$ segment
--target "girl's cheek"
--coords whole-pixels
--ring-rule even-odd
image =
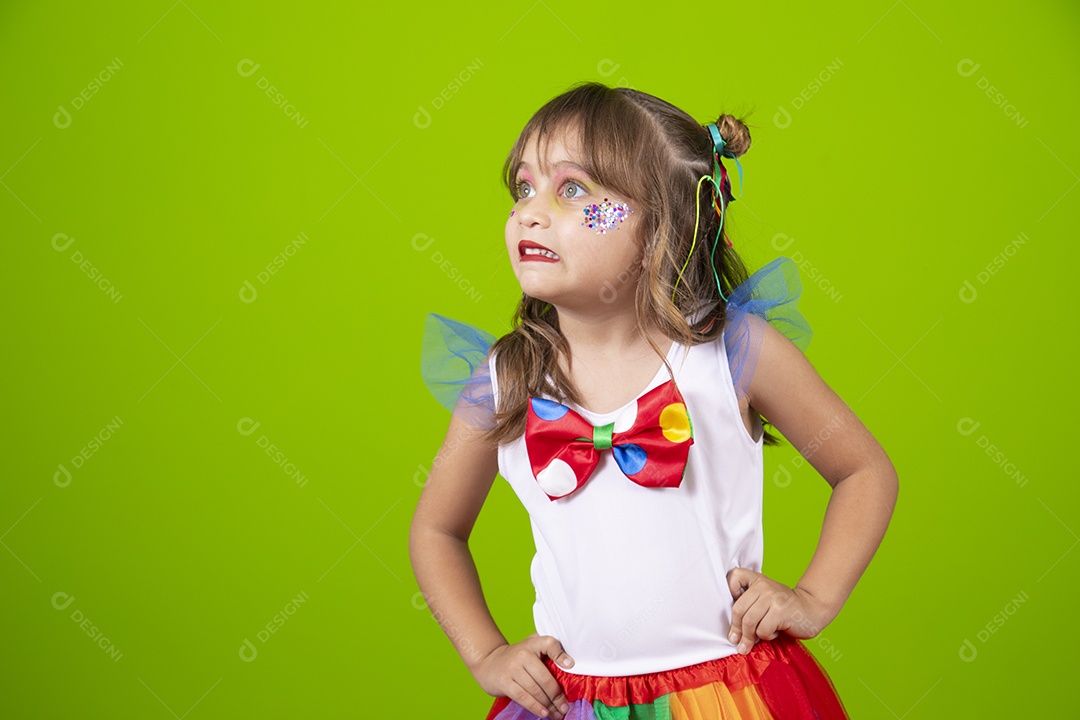
[[[580,224],[585,218],[584,210],[585,204],[581,201],[576,202],[567,202],[561,203],[553,208],[553,212],[561,219],[566,220],[572,220],[576,224]]]

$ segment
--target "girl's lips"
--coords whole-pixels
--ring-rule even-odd
[[[558,255],[544,246],[529,240],[524,240],[519,243],[519,261],[523,262],[530,261],[555,263],[559,261]]]

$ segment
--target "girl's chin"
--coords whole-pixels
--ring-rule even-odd
[[[551,302],[551,295],[542,288],[538,287],[531,287],[523,284],[522,289],[523,294],[531,298],[544,302]]]
[[[544,284],[532,282],[525,282],[523,283],[519,281],[519,285],[523,293],[529,297],[544,302],[552,302],[551,298],[554,297],[550,284]]]

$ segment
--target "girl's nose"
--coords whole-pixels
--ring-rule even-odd
[[[544,205],[543,201],[536,198],[532,198],[519,206],[515,211],[514,216],[523,227],[547,227],[550,221],[550,210]]]

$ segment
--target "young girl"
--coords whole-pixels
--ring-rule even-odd
[[[510,263],[523,291],[511,332],[498,339],[433,315],[429,323],[425,381],[454,413],[417,507],[410,531],[410,556],[424,598],[477,681],[495,699],[487,720],[689,718],[824,719],[848,717],[830,679],[799,639],[813,638],[836,617],[884,535],[897,496],[898,478],[884,450],[842,400],[821,379],[801,351],[810,331],[794,306],[799,287],[794,263],[782,257],[750,277],[723,228],[726,206],[734,200],[722,157],[735,159],[747,151],[751,140],[746,125],[728,114],[705,126],[662,99],[631,89],[586,82],[549,101],[528,122],[507,158],[503,177],[515,201],[504,230]],[[775,425],[833,487],[819,544],[808,568],[793,588],[762,574],[763,446],[779,444],[764,425]],[[536,633],[511,643],[500,633],[487,608],[467,540],[497,472],[508,481],[530,515],[536,553],[531,566]],[[471,363],[466,373],[432,362],[431,352]]]

